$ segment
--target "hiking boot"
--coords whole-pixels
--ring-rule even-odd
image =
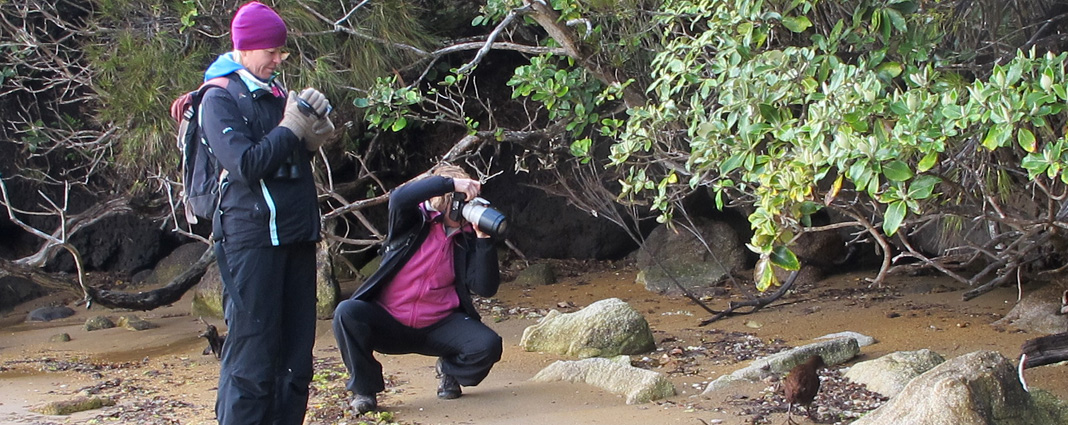
[[[454,377],[447,375],[442,372],[442,361],[439,357],[436,367],[437,374],[440,379],[437,395],[439,399],[456,399],[462,395],[461,387]]]
[[[377,401],[375,395],[368,395],[356,394],[350,403],[350,405],[357,415],[373,411],[377,409]]]

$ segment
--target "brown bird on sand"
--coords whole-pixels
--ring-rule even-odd
[[[206,329],[197,336],[208,340],[209,346],[203,351],[203,355],[212,354],[218,359],[221,359],[222,350],[227,334],[219,334],[217,329],[215,326],[208,323],[201,318],[200,321],[206,325]]]
[[[809,409],[819,390],[820,384],[818,369],[827,367],[822,357],[817,355],[809,358],[803,363],[798,365],[792,369],[786,377],[783,384],[785,394],[785,398],[788,403],[788,415],[787,422],[791,424],[797,424],[792,418],[792,406],[797,403],[806,407],[806,411],[810,419],[813,417],[810,409]]]

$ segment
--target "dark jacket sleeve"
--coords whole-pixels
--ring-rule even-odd
[[[468,254],[467,268],[463,274],[465,280],[464,284],[470,292],[483,297],[490,297],[495,295],[499,289],[500,279],[497,251],[491,238],[479,238],[471,236],[472,248]]]
[[[300,145],[299,140],[289,129],[276,126],[260,140],[252,140],[252,132],[241,113],[235,101],[225,89],[211,89],[206,92],[201,103],[201,127],[205,138],[219,162],[229,173],[228,179],[236,182],[253,183],[271,175],[289,158]]]
[[[454,183],[452,178],[437,176],[431,176],[422,179],[411,181],[394,189],[389,200],[389,214],[390,220],[389,239],[401,236],[413,227],[421,224],[423,217],[418,205],[431,198],[449,193],[454,189]]]

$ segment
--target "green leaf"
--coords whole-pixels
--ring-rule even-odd
[[[786,246],[780,245],[775,247],[770,257],[772,264],[786,270],[799,270],[800,264],[798,257],[789,249]]]
[[[884,233],[888,236],[893,236],[899,228],[902,223],[907,212],[907,207],[905,201],[897,201],[890,204],[887,209],[884,218],[883,227]]]
[[[1031,153],[1021,160],[1021,166],[1028,171],[1028,175],[1030,179],[1034,179],[1034,177],[1045,172],[1049,165],[1049,163],[1042,154]]]
[[[742,163],[745,155],[739,154],[734,154],[729,157],[724,161],[720,165],[720,174],[725,175],[730,172],[738,168]]]
[[[1018,132],[1017,139],[1019,144],[1021,148],[1030,153],[1035,151],[1037,147],[1036,144],[1036,137],[1029,129],[1025,128],[1021,128]]]
[[[986,148],[990,150],[996,149],[999,145],[1000,134],[1003,130],[1000,125],[992,125],[987,132],[981,144]]]
[[[784,17],[782,20],[783,25],[792,32],[799,33],[803,32],[812,26],[811,21],[807,17],[803,16],[797,17]]]
[[[357,98],[353,100],[353,105],[358,108],[365,108],[369,106],[371,101],[367,98]]]
[[[901,32],[905,32],[907,29],[906,21],[901,12],[895,9],[886,9],[885,11],[887,16],[892,24],[894,28]]]
[[[758,291],[763,292],[778,283],[774,273],[772,264],[766,254],[761,256],[761,257],[754,269],[754,278]]]
[[[937,163],[938,157],[938,152],[930,152],[925,155],[917,165],[917,172],[925,172],[931,169]]]
[[[935,176],[929,175],[921,175],[914,180],[909,187],[908,196],[912,199],[920,200],[929,198],[931,196],[936,185],[941,182],[941,179]]]
[[[903,71],[903,67],[901,63],[895,62],[886,62],[879,65],[876,69],[877,72],[880,77],[886,79],[892,79],[898,77]]]
[[[398,132],[403,129],[407,126],[407,121],[405,117],[401,116],[396,120],[392,123],[391,130],[395,132]]]
[[[570,151],[572,155],[578,158],[584,158],[589,156],[589,150],[592,144],[592,140],[589,138],[585,138],[578,140],[574,141],[570,146]]]
[[[888,6],[903,14],[910,14],[916,12],[919,8],[918,2],[913,0],[897,0]]]
[[[961,106],[954,104],[947,104],[943,106],[941,113],[942,112],[943,117],[951,120],[955,120],[963,118],[964,114]]]
[[[766,121],[774,123],[778,122],[779,114],[778,109],[773,105],[765,103],[761,103],[759,106],[762,118]]]
[[[890,180],[899,182],[906,181],[912,177],[913,173],[908,164],[900,160],[893,160],[883,165],[882,170],[884,175]]]

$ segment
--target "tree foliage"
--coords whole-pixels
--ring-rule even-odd
[[[658,211],[660,222],[674,223],[685,198],[696,190],[712,190],[719,207],[734,206],[747,209],[753,234],[748,246],[760,256],[755,279],[760,290],[777,284],[772,267],[796,269],[800,263],[788,246],[802,232],[813,231],[812,216],[826,208],[847,219],[845,225],[859,229],[856,239],[877,243],[884,257],[880,281],[893,264],[918,263],[979,286],[977,293],[1015,276],[1018,270],[1039,270],[1062,254],[1046,244],[1065,224],[1059,207],[1065,195],[1065,58],[1055,33],[1064,18],[1063,6],[1051,1],[961,1],[863,0],[836,2],[797,0],[667,0],[658,2],[489,1],[474,23],[515,29],[541,27],[535,42],[549,49],[517,67],[509,83],[514,98],[531,107],[552,135],[539,154],[553,156],[566,151],[581,161],[605,166],[602,184],[618,175],[617,201]],[[942,247],[914,247],[913,236],[930,229],[963,235]],[[424,97],[411,96],[412,103],[386,108],[412,122]],[[500,138],[517,127],[467,128]],[[469,66],[455,69],[439,83],[446,85],[464,79]],[[396,88],[393,81],[382,81],[380,91],[411,90],[413,86]],[[371,108],[371,123],[378,123],[381,110]],[[384,105],[371,99],[360,106]],[[426,92],[441,97],[436,87]],[[967,277],[957,271],[972,268]]]
[[[541,170],[555,173],[557,181],[544,187],[586,210],[633,229],[638,218],[650,214],[669,225],[686,227],[684,200],[697,191],[712,191],[717,207],[745,210],[753,232],[748,246],[761,257],[754,279],[761,290],[777,284],[772,267],[795,269],[801,264],[789,246],[803,232],[849,228],[860,242],[874,243],[884,258],[879,280],[895,265],[930,267],[978,287],[976,293],[1028,271],[1040,271],[1064,258],[1054,241],[1065,224],[1061,206],[1066,196],[1065,61],[1060,34],[1067,8],[1055,0],[853,0],[832,2],[811,0],[487,0],[476,17],[452,10],[470,2],[447,2],[449,7],[425,11],[406,1],[362,2],[337,8],[336,3],[304,0],[275,4],[290,25],[297,62],[286,69],[289,86],[313,85],[325,88],[344,116],[364,118],[344,143],[360,178],[373,182],[375,151],[398,135],[447,130],[462,140],[451,151],[431,155],[471,163],[485,178],[507,163],[516,171]],[[81,177],[112,166],[127,167],[126,175],[168,175],[176,164],[164,154],[171,130],[164,103],[195,84],[201,68],[226,46],[229,17],[240,2],[98,0],[87,5],[0,2],[4,33],[26,41],[2,46],[5,102],[15,104],[4,131],[32,159],[47,151],[76,158],[109,158],[104,167],[82,166]],[[375,199],[381,187],[357,191],[324,190],[335,207],[328,219],[353,211],[350,194]],[[943,246],[918,246],[916,235],[931,231],[948,235]],[[412,152],[397,142],[385,158],[403,162]],[[812,217],[828,210],[841,223],[817,226]],[[512,145],[515,158],[497,158],[502,143]],[[147,56],[167,58],[170,68],[152,67]],[[443,22],[453,23],[448,32],[431,32]],[[53,108],[32,106],[39,97]],[[80,50],[83,37],[94,47]]]
[[[662,15],[664,48],[651,64],[656,80],[647,88],[653,99],[648,105],[632,110],[625,130],[612,148],[611,163],[631,169],[622,195],[654,189],[652,205],[669,219],[679,192],[666,189],[677,180],[690,190],[709,185],[721,207],[730,198],[753,204],[749,219],[754,233],[749,247],[762,256],[756,273],[759,289],[775,284],[772,264],[794,270],[798,263],[783,250],[817,210],[828,206],[853,218],[887,249],[897,233],[949,214],[969,221],[988,220],[1004,226],[991,238],[1011,238],[1053,230],[1052,223],[1034,229],[1019,221],[1043,216],[1005,215],[1003,211],[1047,207],[1047,222],[1054,217],[1043,200],[1061,196],[1064,179],[1059,171],[1063,131],[1064,55],[1018,51],[968,75],[947,58],[962,56],[943,49],[947,34],[933,29],[945,26],[950,4],[931,4],[924,11],[913,1],[866,1],[837,3],[820,9],[816,2],[701,1],[667,3],[686,15]],[[634,158],[636,153],[651,153],[654,160],[679,154],[675,168]],[[1040,189],[1044,196],[1012,200],[1011,189]],[[908,245],[908,235],[901,235],[899,248],[919,257]],[[973,254],[995,262],[1006,253]]]

